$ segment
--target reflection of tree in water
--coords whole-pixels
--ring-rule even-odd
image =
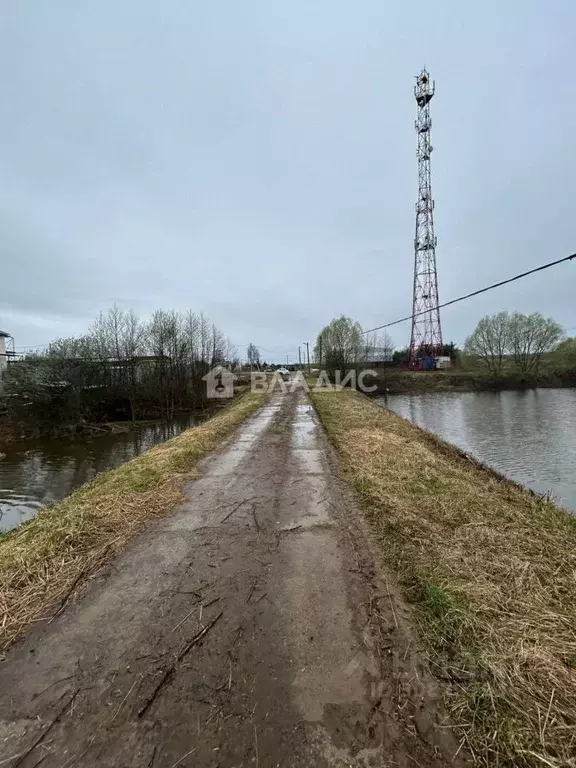
[[[139,426],[127,432],[106,435],[89,440],[77,440],[73,441],[55,440],[36,441],[32,448],[30,443],[25,444],[25,448],[15,449],[0,462],[0,530],[9,530],[35,514],[37,510],[70,494],[73,490],[104,471],[114,468],[139,455],[152,447],[178,435],[194,423],[194,417],[187,416],[170,422],[157,422]]]

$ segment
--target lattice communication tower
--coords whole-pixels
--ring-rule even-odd
[[[438,283],[436,264],[436,241],[433,218],[434,202],[432,198],[430,156],[433,149],[430,140],[431,123],[430,112],[430,102],[435,92],[435,83],[431,81],[428,71],[424,69],[417,77],[414,92],[417,105],[417,118],[415,124],[418,140],[417,156],[418,160],[418,199],[416,205],[416,222],[414,246],[414,254],[413,315],[410,348],[410,366],[419,367],[421,358],[440,356],[442,348],[442,334],[440,321]]]

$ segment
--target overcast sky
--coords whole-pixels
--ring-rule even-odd
[[[45,344],[56,336],[81,334],[98,311],[116,304],[147,316],[155,307],[203,310],[240,346],[254,341],[268,360],[285,358],[337,314],[349,314],[368,328],[411,312],[414,216],[417,185],[414,76],[426,64],[437,84],[432,106],[432,167],[441,301],[575,251],[576,110],[574,52],[576,5],[570,0],[392,3],[377,0],[165,0],[153,3],[148,0],[4,0],[0,17],[0,328],[14,335],[17,348]],[[543,312],[568,327],[576,326],[576,263],[571,262],[443,311],[444,339],[462,342],[482,315],[503,309]],[[409,323],[391,330],[397,347],[409,342]]]

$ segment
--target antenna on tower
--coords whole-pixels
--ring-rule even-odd
[[[425,68],[417,77],[414,92],[417,105],[417,118],[415,124],[418,140],[417,156],[418,160],[418,199],[416,205],[416,220],[414,248],[413,316],[409,359],[411,367],[418,367],[418,360],[423,357],[434,357],[442,353],[442,335],[439,308],[438,284],[435,253],[436,243],[433,219],[434,202],[432,198],[430,156],[433,149],[430,140],[431,121],[430,114],[430,102],[435,92],[435,84]]]

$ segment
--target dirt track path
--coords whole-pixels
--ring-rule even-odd
[[[185,488],[187,502],[168,518],[145,529],[109,567],[93,579],[86,595],[50,624],[39,624],[0,666],[0,765],[12,768],[91,766],[170,768],[178,766],[439,766],[449,764],[456,749],[448,729],[437,727],[437,699],[434,687],[418,660],[400,600],[375,569],[362,519],[333,465],[333,457],[305,395],[296,393],[276,397],[217,452],[200,464],[200,477]]]

